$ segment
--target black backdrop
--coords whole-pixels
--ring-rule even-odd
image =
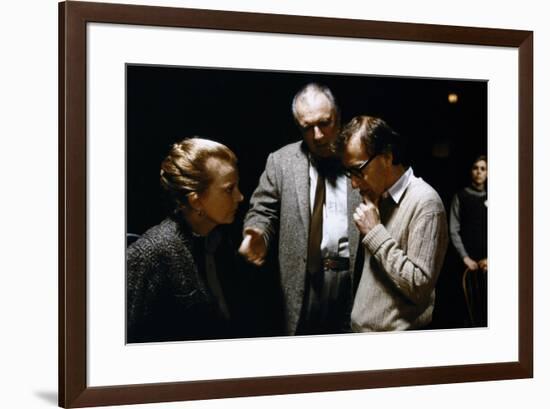
[[[382,117],[397,131],[408,138],[414,172],[437,189],[448,209],[452,195],[469,181],[468,171],[473,158],[487,152],[487,81],[482,81],[327,74],[139,65],[127,65],[126,77],[127,95],[126,105],[127,121],[126,150],[127,232],[140,234],[163,219],[166,213],[159,184],[159,168],[172,143],[189,136],[201,136],[222,142],[232,149],[239,159],[240,186],[245,198],[234,225],[238,230],[248,206],[248,199],[255,188],[269,153],[301,138],[291,115],[291,101],[297,90],[312,81],[327,85],[333,92],[341,108],[343,125],[355,115],[365,114]],[[448,100],[449,93],[457,93],[458,101],[452,105]],[[457,326],[445,321],[441,326]],[[454,302],[451,295],[446,295],[449,302]],[[440,285],[447,286],[443,276]]]
[[[196,135],[216,140],[226,144],[238,155],[241,180],[240,186],[245,198],[240,214],[246,210],[247,200],[256,186],[269,153],[300,138],[291,113],[291,101],[296,91],[304,84],[314,81],[327,85],[333,92],[341,108],[343,124],[360,113],[382,117],[397,131],[407,136],[415,174],[423,178],[437,190],[447,205],[456,190],[468,183],[468,169],[474,156],[487,152],[487,82],[473,81],[318,74],[128,65],[127,70],[127,227],[129,232],[140,233],[163,219],[165,210],[160,199],[159,175],[160,163],[167,153],[171,144],[185,137]],[[452,92],[458,95],[458,102],[450,105],[447,96]]]

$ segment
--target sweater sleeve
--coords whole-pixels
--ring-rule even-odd
[[[468,256],[468,254],[462,241],[460,234],[461,225],[460,224],[460,201],[457,194],[453,198],[450,209],[449,222],[449,232],[452,243],[462,259]]]
[[[400,292],[412,302],[416,304],[421,304],[428,301],[436,283],[445,255],[448,239],[448,235],[445,212],[441,211],[423,214],[413,221],[409,227],[407,252],[400,248],[396,240],[391,237],[388,231],[382,224],[378,225],[364,237],[363,243],[375,258],[379,265]]]
[[[246,215],[244,223],[244,227],[254,227],[258,228],[264,232],[264,238],[268,247],[277,230],[279,222],[280,206],[281,194],[277,177],[277,167],[274,155],[270,154],[267,160],[266,167],[260,178],[259,183],[250,200],[250,208]]]

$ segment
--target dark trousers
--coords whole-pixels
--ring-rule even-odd
[[[350,321],[352,302],[351,273],[349,270],[337,270],[326,269],[314,274],[308,274],[301,317],[297,332],[298,335],[334,334],[351,332]]]

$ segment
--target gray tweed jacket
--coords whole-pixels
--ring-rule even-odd
[[[304,142],[297,142],[288,145],[269,155],[266,166],[258,185],[250,200],[250,209],[245,218],[244,227],[257,227],[264,230],[269,252],[271,244],[278,238],[278,257],[280,273],[280,281],[285,311],[285,330],[288,335],[295,335],[304,300],[308,235],[310,219],[309,178],[309,159]],[[352,216],[361,199],[357,191],[353,191],[349,180],[347,189],[348,231],[350,258],[350,269],[354,267],[359,240],[359,233],[353,222]]]

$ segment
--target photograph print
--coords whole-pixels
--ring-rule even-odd
[[[487,80],[475,80],[379,76],[126,64],[126,342],[137,343],[264,337],[487,327],[488,244]]]

